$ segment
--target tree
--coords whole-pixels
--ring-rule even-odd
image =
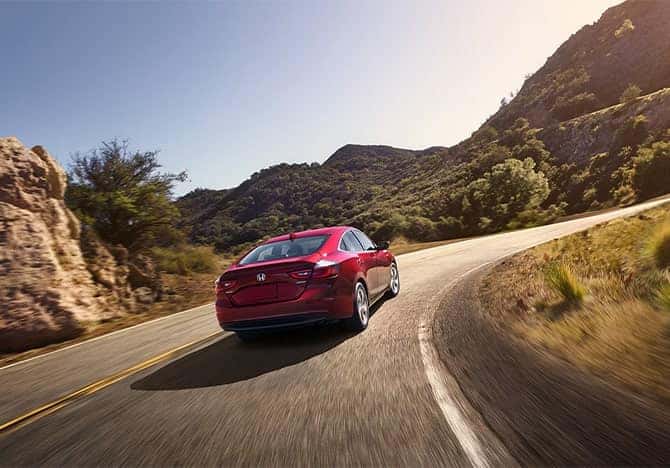
[[[170,242],[180,235],[175,227],[180,213],[171,200],[174,184],[188,179],[185,172],[177,174],[159,172],[161,165],[157,162],[158,151],[129,151],[128,142],[114,139],[85,154],[74,154],[69,174],[69,185],[66,195],[66,202],[79,216],[84,223],[92,226],[102,239],[113,244],[121,244],[132,252],[137,252],[158,244]]]
[[[549,194],[549,184],[543,173],[535,171],[535,162],[529,158],[522,161],[512,158],[496,165],[481,178],[470,183],[468,187],[468,198],[481,226],[484,226],[486,230],[494,230],[507,226],[518,214],[539,208]]]
[[[622,93],[619,99],[620,103],[624,104],[632,101],[636,99],[640,96],[642,91],[640,87],[634,84],[630,84]]]

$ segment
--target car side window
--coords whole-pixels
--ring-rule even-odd
[[[361,244],[354,235],[352,231],[347,231],[343,236],[341,240],[341,246],[343,250],[350,252],[356,252],[364,250]]]
[[[363,247],[363,250],[370,250],[375,248],[375,244],[364,234],[360,231],[353,231],[353,232],[356,237],[360,242]]]

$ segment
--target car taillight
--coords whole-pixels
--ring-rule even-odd
[[[235,280],[224,280],[220,278],[215,281],[215,287],[216,293],[223,292],[233,289],[237,283],[237,281]]]
[[[325,260],[321,260],[316,263],[312,272],[312,279],[322,279],[333,278],[337,276],[339,272],[339,264],[329,261]]]
[[[294,279],[305,279],[309,278],[313,271],[309,270],[298,270],[300,271],[296,271],[289,273],[289,276]]]

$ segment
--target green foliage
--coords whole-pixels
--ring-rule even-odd
[[[585,289],[569,266],[565,264],[552,264],[544,271],[546,283],[557,293],[561,296],[566,303],[573,304],[580,304],[583,300],[586,293]]]
[[[173,242],[181,235],[174,227],[179,217],[179,211],[170,199],[175,182],[186,180],[186,174],[161,173],[156,151],[142,152],[128,150],[128,142],[113,140],[102,143],[100,147],[84,155],[78,154],[74,156],[69,176],[69,184],[66,196],[67,205],[75,211],[83,222],[92,226],[102,239],[112,244],[121,244],[133,253],[157,244]]]
[[[474,216],[480,219],[480,226],[487,231],[504,227],[512,221],[519,213],[538,208],[547,197],[549,193],[549,185],[543,173],[534,171],[536,164],[530,157],[522,161],[515,159],[509,159],[496,165],[482,177],[470,183],[467,188],[467,198],[470,204],[469,212]]]
[[[494,127],[485,125],[477,131],[473,133],[471,137],[473,141],[482,144],[489,143],[495,141],[499,136],[498,132]]]
[[[666,222],[659,226],[652,234],[648,240],[645,247],[645,251],[648,257],[652,258],[657,268],[662,269],[670,269],[670,222]]]
[[[408,230],[408,225],[407,218],[399,213],[395,212],[390,214],[384,222],[380,224],[378,228],[370,234],[377,240],[390,240],[404,235]]]
[[[601,106],[599,101],[595,94],[591,92],[583,92],[576,95],[569,97],[562,96],[557,99],[552,111],[553,116],[560,121],[568,120],[578,116],[592,112],[600,108]]]
[[[617,129],[615,133],[613,146],[610,152],[611,154],[615,154],[625,147],[630,147],[635,149],[644,142],[649,135],[648,126],[648,119],[643,115],[637,115],[626,120],[621,128]]]
[[[634,178],[633,160],[640,148],[651,148],[651,141],[659,135],[650,135],[646,118],[641,115],[625,120],[614,133],[610,150],[594,155],[585,163],[579,160],[562,164],[555,159],[526,119],[516,119],[510,127],[499,132],[486,125],[469,140],[452,149],[432,148],[422,151],[399,150],[387,147],[346,145],[323,164],[283,164],[262,170],[235,189],[223,191],[200,190],[192,192],[177,202],[186,217],[182,224],[193,242],[212,245],[219,251],[237,251],[261,239],[281,233],[328,225],[354,225],[369,233],[376,240],[409,239],[413,241],[427,241],[460,237],[541,224],[564,215],[605,206],[616,196],[618,201],[632,202],[640,197]]]
[[[640,87],[634,84],[630,84],[623,92],[620,97],[619,101],[623,104],[630,102],[636,99],[640,96],[642,91]]]
[[[525,119],[518,119],[512,127],[503,132],[500,143],[494,139],[499,133],[492,128],[486,128],[458,154],[452,154],[443,148],[432,148],[422,151],[410,151],[384,147],[348,145],[339,150],[325,164],[281,164],[261,171],[235,189],[220,192],[204,190],[195,191],[179,200],[178,204],[186,217],[182,225],[188,231],[193,242],[214,245],[219,251],[229,251],[273,235],[327,225],[347,224],[356,226],[369,233],[376,240],[392,240],[400,237],[417,241],[426,241],[474,235],[506,227],[533,225],[556,216],[562,209],[560,204],[544,204],[549,192],[549,179],[540,167],[553,171],[552,156]]]
[[[670,142],[660,141],[639,149],[637,156],[633,160],[633,165],[632,182],[634,188],[641,198],[647,198],[667,193],[670,189],[669,181],[670,169]]]
[[[168,273],[184,275],[191,273],[213,273],[218,271],[221,262],[218,256],[210,246],[191,246],[182,244],[175,247],[155,247],[151,249],[151,255],[156,260],[159,270]]]
[[[634,31],[635,27],[631,19],[625,19],[621,26],[614,32],[614,34],[617,39],[622,37],[626,34],[630,32]]]
[[[525,142],[528,136],[530,128],[528,120],[524,118],[517,119],[512,127],[504,131],[500,143],[508,148],[512,148]]]

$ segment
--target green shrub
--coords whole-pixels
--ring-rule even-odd
[[[634,188],[643,198],[647,198],[667,193],[669,190],[667,174],[670,174],[670,142],[657,142],[648,147],[639,148],[638,154],[633,161],[633,170],[632,179]]]
[[[666,269],[670,268],[670,222],[666,222],[654,231],[654,232],[647,242],[645,250],[648,257],[652,258],[656,266],[661,269]]]
[[[545,279],[551,288],[556,292],[561,295],[565,302],[574,304],[578,304],[582,302],[586,293],[585,289],[569,266],[564,264],[552,264],[545,272]]]
[[[621,127],[617,129],[614,135],[613,144],[610,150],[610,155],[616,155],[622,151],[625,147],[630,147],[634,149],[640,146],[649,135],[649,122],[645,115],[640,114],[626,119],[626,120]],[[605,161],[609,160],[606,157]]]
[[[617,39],[622,37],[626,34],[630,32],[634,31],[635,27],[631,20],[629,19],[625,19],[621,26],[614,32],[614,34]]]
[[[562,96],[558,98],[552,110],[552,114],[560,121],[568,120],[578,116],[593,112],[601,107],[601,105],[597,97],[594,93],[584,92],[571,97]]]
[[[630,102],[636,99],[640,96],[642,92],[640,87],[634,84],[630,84],[623,92],[620,97],[620,103],[624,104],[625,103]]]
[[[176,247],[164,248],[157,247],[152,249],[152,254],[158,265],[159,270],[168,273],[183,275],[191,273],[211,273],[216,272],[220,265],[220,259],[214,252],[213,248],[209,246],[195,246],[184,245]]]

